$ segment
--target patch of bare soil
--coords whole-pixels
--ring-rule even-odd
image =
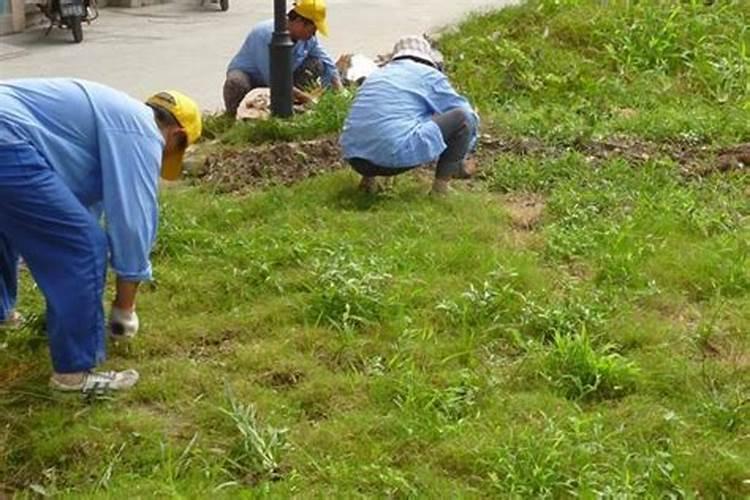
[[[212,359],[219,355],[228,354],[233,351],[239,332],[230,330],[226,330],[217,335],[206,333],[200,336],[191,346],[187,354],[188,358],[194,360],[199,360]]]
[[[261,375],[261,383],[266,386],[278,389],[287,389],[296,385],[304,379],[305,375],[302,371],[295,369],[289,370],[278,370],[269,372]]]
[[[571,151],[577,151],[585,155],[589,163],[596,165],[619,157],[634,165],[641,165],[655,158],[669,158],[680,165],[682,173],[687,177],[702,177],[716,173],[746,170],[750,165],[750,143],[737,145],[729,148],[719,149],[679,142],[657,143],[626,136],[615,136],[601,140],[580,141],[569,145],[550,145],[536,139],[518,138],[508,139],[483,135],[480,141],[479,157],[481,161],[503,153],[525,156],[555,157]]]
[[[191,164],[188,175],[196,183],[207,185],[220,193],[241,193],[276,185],[290,185],[305,179],[342,168],[343,164],[336,136],[314,140],[272,144],[236,149],[229,148],[195,153],[186,161]],[[624,136],[616,136],[601,140],[586,140],[567,145],[549,144],[533,138],[507,138],[483,134],[480,139],[479,147],[476,157],[480,167],[499,155],[506,154],[540,157],[556,157],[572,151],[577,151],[586,156],[590,164],[595,165],[620,157],[636,167],[656,158],[669,158],[678,163],[685,177],[701,177],[717,173],[736,171],[746,171],[750,165],[750,143],[723,149],[718,149],[686,143],[657,143]],[[425,169],[416,169],[419,174]]]
[[[34,366],[27,363],[18,363],[7,366],[0,371],[0,387],[7,388],[11,387],[20,381],[26,380],[34,371]]]
[[[535,194],[516,193],[503,197],[503,205],[510,217],[512,226],[518,230],[527,231],[531,231],[537,226],[541,219],[545,205],[544,199],[541,195]]]
[[[701,343],[702,354],[707,358],[714,359],[731,368],[738,371],[745,371],[750,369],[750,352],[743,348],[737,343],[726,337],[719,336],[708,339]]]
[[[190,174],[197,182],[211,186],[219,193],[240,193],[259,188],[264,188],[275,185],[290,185],[299,181],[341,168],[342,162],[336,136],[323,139],[299,142],[281,143],[248,148],[240,150],[232,149],[221,150],[208,155],[201,166]]]

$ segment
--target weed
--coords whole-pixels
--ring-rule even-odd
[[[286,438],[287,430],[260,424],[257,418],[256,407],[251,404],[247,405],[237,401],[231,390],[227,386],[226,397],[229,404],[229,408],[221,408],[221,412],[232,420],[237,431],[236,442],[227,455],[227,472],[240,483],[253,484],[266,480],[274,480],[279,479],[282,473],[281,463],[282,455],[288,447]]]
[[[224,144],[233,145],[256,144],[270,142],[311,139],[317,137],[338,132],[341,128],[349,108],[351,97],[347,92],[335,93],[327,92],[322,96],[314,108],[289,120],[273,118],[266,120],[253,120],[241,122],[237,122],[224,115],[212,115],[205,117],[204,138],[217,140]]]
[[[728,394],[724,394],[716,390],[711,390],[706,399],[701,404],[701,409],[700,413],[716,427],[727,432],[737,432],[744,427],[750,418],[750,399],[747,395],[747,391],[739,388]]]
[[[560,300],[550,300],[549,296],[541,300],[532,296],[524,297],[524,302],[520,314],[520,328],[525,335],[545,341],[552,340],[558,337],[568,337],[576,335],[583,329],[592,332],[599,331],[610,312],[611,304],[607,304],[605,297],[598,293],[586,294],[568,288]]]
[[[450,426],[461,423],[465,419],[473,417],[477,414],[476,406],[481,392],[477,375],[467,370],[462,370],[451,378],[455,380],[444,387],[436,387],[424,381],[422,377],[414,371],[390,380],[394,393],[392,397],[393,403],[406,414],[414,416],[419,419],[429,419],[421,423],[429,427],[429,421],[437,422],[442,426]]]
[[[309,314],[316,324],[328,324],[343,332],[351,332],[366,326],[377,324],[387,306],[386,297],[383,291],[384,285],[391,279],[391,275],[385,272],[385,264],[376,257],[355,260],[346,252],[334,250],[327,253],[326,259],[316,261],[313,266],[315,277],[308,289],[313,295],[310,301]]]
[[[633,392],[636,387],[639,371],[635,364],[626,360],[614,351],[612,346],[605,346],[596,351],[585,329],[575,336],[556,334],[546,358],[543,376],[565,397],[574,400],[589,400],[618,398]]]
[[[606,428],[600,415],[570,417],[566,419],[556,419],[543,412],[525,426],[512,432],[496,446],[495,450],[480,460],[497,495],[516,497],[553,498],[570,496],[599,497],[622,497],[626,498],[648,496],[648,492],[657,489],[667,496],[681,497],[684,493],[675,474],[675,460],[672,441],[667,436],[654,443],[643,443],[642,453],[634,457],[620,441],[623,428]],[[616,466],[603,468],[600,459],[605,456]]]

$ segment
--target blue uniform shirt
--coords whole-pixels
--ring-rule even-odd
[[[274,28],[274,20],[267,20],[255,25],[246,38],[239,51],[230,62],[228,70],[240,70],[248,74],[257,85],[270,86],[270,69],[269,48]],[[330,86],[332,80],[340,76],[331,58],[320,44],[315,35],[306,41],[297,41],[292,48],[293,67],[294,71],[309,57],[318,58],[322,62],[324,71],[322,79],[324,86]]]
[[[456,93],[445,75],[432,67],[406,59],[391,62],[368,76],[358,91],[344,125],[340,140],[344,158],[362,158],[382,167],[412,167],[435,160],[447,148],[438,125],[432,120],[432,116],[456,108],[465,108],[474,119],[474,135],[471,146],[475,143],[479,119],[465,98]]]
[[[164,140],[157,126],[150,108],[118,91],[95,83],[69,79],[29,79],[0,82],[0,144],[27,143],[35,147],[53,170],[58,173],[84,207],[103,212],[109,244],[111,265],[118,276],[131,282],[151,279],[150,252],[155,239],[158,219],[158,201],[157,194]]]

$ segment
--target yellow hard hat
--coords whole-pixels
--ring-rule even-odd
[[[164,109],[173,115],[179,124],[185,131],[189,145],[194,144],[199,138],[202,132],[202,120],[200,111],[195,101],[178,91],[171,90],[158,93],[150,97],[146,102],[147,104]],[[182,162],[184,151],[164,159],[162,167],[162,177],[168,180],[173,180],[179,177],[182,169]]]
[[[297,14],[311,21],[315,24],[317,31],[326,36],[328,36],[328,28],[326,18],[326,5],[325,0],[297,0],[294,5],[293,9]]]

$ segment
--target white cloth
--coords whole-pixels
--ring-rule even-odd
[[[247,93],[240,103],[237,109],[236,116],[236,120],[257,119],[263,120],[270,117],[271,100],[270,95],[270,88],[266,87],[259,87],[251,90]]]

